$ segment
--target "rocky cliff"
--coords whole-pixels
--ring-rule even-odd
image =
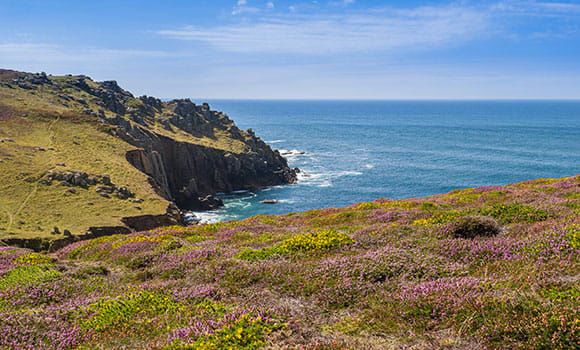
[[[52,226],[74,229],[73,235],[90,228],[107,227],[124,227],[130,229],[143,229],[163,223],[177,223],[178,217],[176,208],[202,210],[215,208],[221,204],[215,193],[293,183],[296,179],[296,169],[291,169],[278,151],[272,149],[250,130],[242,130],[224,113],[211,110],[208,104],[197,105],[188,99],[165,101],[149,96],[136,97],[113,81],[96,82],[86,76],[55,76],[0,70],[0,168],[6,176],[0,183],[0,205],[5,213],[0,213],[0,238],[15,238],[22,234],[35,237],[54,230]],[[45,218],[42,211],[55,219]]]
[[[244,189],[258,189],[267,186],[292,183],[296,181],[296,170],[289,168],[287,162],[278,152],[273,150],[250,130],[242,131],[223,113],[212,111],[207,104],[197,106],[189,100],[174,100],[166,103],[147,97],[143,97],[144,107],[137,113],[131,115],[131,121],[119,116],[99,119],[104,123],[115,126],[114,134],[138,148],[127,153],[127,159],[131,164],[151,177],[152,183],[161,195],[175,202],[180,208],[195,209],[210,209],[218,203],[212,196],[217,192],[228,192]],[[185,141],[178,141],[174,138],[151,131],[147,120],[154,120],[155,112],[163,112],[164,107],[169,108],[170,114],[157,119],[164,129],[171,131],[176,128],[193,135],[199,135],[214,138],[216,129],[226,132],[232,140],[239,140],[246,149],[242,152],[236,153],[224,149],[209,147]]]

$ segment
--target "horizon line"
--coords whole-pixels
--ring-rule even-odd
[[[248,98],[214,97],[165,97],[161,100],[170,100],[184,98],[188,98],[194,101],[249,101],[293,102],[308,101],[314,102],[318,101],[323,102],[580,102],[580,98]]]

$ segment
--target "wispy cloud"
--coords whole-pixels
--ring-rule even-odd
[[[0,64],[17,61],[34,62],[88,62],[117,61],[122,59],[141,58],[156,58],[172,56],[176,54],[166,51],[146,50],[116,49],[89,47],[76,47],[72,48],[53,44],[31,43],[0,43]]]
[[[437,7],[423,7],[407,10],[384,9],[372,12],[325,15],[280,15],[260,18],[255,23],[241,22],[233,25],[208,28],[190,26],[177,29],[159,30],[158,34],[167,38],[203,42],[224,51],[238,52],[315,54],[343,52],[370,51],[385,51],[404,48],[417,48],[456,44],[485,32],[489,24],[488,13],[468,7],[450,5]]]
[[[567,2],[552,2],[528,0],[506,0],[496,3],[491,6],[491,9],[506,14],[512,14],[529,15],[551,17],[576,16],[580,15],[580,4]]]
[[[261,9],[257,7],[253,6],[249,6],[248,1],[249,0],[238,0],[232,10],[232,15],[249,14],[253,13],[257,13],[261,11]]]

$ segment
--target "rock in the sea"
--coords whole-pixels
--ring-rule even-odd
[[[223,206],[224,205],[223,201],[219,198],[213,195],[207,195],[207,196],[199,198],[199,203],[203,210],[210,210],[217,209]]]
[[[278,204],[279,202],[278,200],[272,199],[265,199],[267,200],[262,200],[261,203],[266,204]]]
[[[185,212],[187,213],[184,213],[182,218],[185,225],[193,225],[197,224],[201,222],[201,219],[194,214],[190,212]]]

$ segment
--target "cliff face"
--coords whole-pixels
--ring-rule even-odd
[[[113,81],[102,82],[98,88],[92,88],[81,78],[76,85],[86,92],[101,99],[104,107],[116,115],[112,118],[106,116],[102,109],[97,112],[100,122],[116,127],[111,132],[138,149],[127,152],[127,160],[138,169],[151,177],[151,182],[161,196],[176,203],[180,208],[195,209],[211,209],[220,203],[215,198],[211,198],[216,192],[227,192],[244,189],[258,189],[268,186],[292,183],[296,181],[296,171],[289,168],[287,162],[278,152],[273,150],[250,130],[246,131],[240,130],[225,114],[211,110],[208,104],[196,105],[188,99],[182,99],[165,102],[153,97],[143,96],[138,99],[138,103],[128,103],[134,96],[122,89]],[[238,151],[233,151],[225,147],[200,145],[190,140],[179,141],[172,133],[181,132],[196,138],[207,138],[218,141],[218,133],[224,138],[238,142]],[[159,128],[165,132],[157,132],[155,128]]]
[[[174,100],[166,103],[150,97],[142,97],[143,107],[130,115],[130,121],[118,115],[112,118],[100,117],[101,122],[115,127],[114,134],[139,149],[127,152],[127,160],[138,169],[151,177],[151,182],[161,196],[176,203],[179,207],[189,209],[210,209],[220,204],[212,197],[215,193],[246,189],[258,189],[268,186],[292,183],[296,181],[296,171],[289,168],[287,162],[278,152],[274,151],[251,131],[242,131],[224,114],[211,110],[207,104],[197,106],[189,100]],[[186,141],[180,141],[173,137],[152,131],[150,127],[151,121],[161,124],[164,130],[172,132],[176,129],[196,137],[206,137],[216,140],[216,131],[226,133],[231,140],[238,141],[243,147],[242,152],[233,152],[229,150],[206,146]],[[155,120],[155,113],[166,113],[170,112]]]
[[[258,189],[268,186],[292,183],[296,181],[296,171],[289,168],[285,159],[259,139],[252,135],[246,142],[250,148],[249,152],[236,154],[228,151],[175,140],[166,136],[155,134],[139,127],[135,127],[122,120],[116,119],[106,121],[117,126],[116,133],[123,139],[140,148],[127,152],[127,159],[133,166],[150,176],[151,182],[161,196],[175,202],[180,208],[193,209],[209,209],[216,205],[209,197],[218,192],[228,192],[244,189]]]
[[[253,190],[269,186],[296,182],[296,169],[291,169],[278,151],[273,150],[250,130],[240,130],[226,114],[211,110],[208,104],[197,105],[188,99],[165,101],[149,96],[136,97],[113,81],[97,82],[85,76],[53,76],[0,70],[0,169],[5,176],[0,181],[0,206],[5,207],[6,214],[0,214],[0,237],[18,238],[21,233],[33,237],[46,235],[50,232],[72,231],[74,235],[104,227],[123,227],[133,230],[149,229],[157,225],[176,223],[180,219],[176,208],[203,210],[221,206],[215,193],[246,189]],[[92,180],[107,179],[106,183]]]

